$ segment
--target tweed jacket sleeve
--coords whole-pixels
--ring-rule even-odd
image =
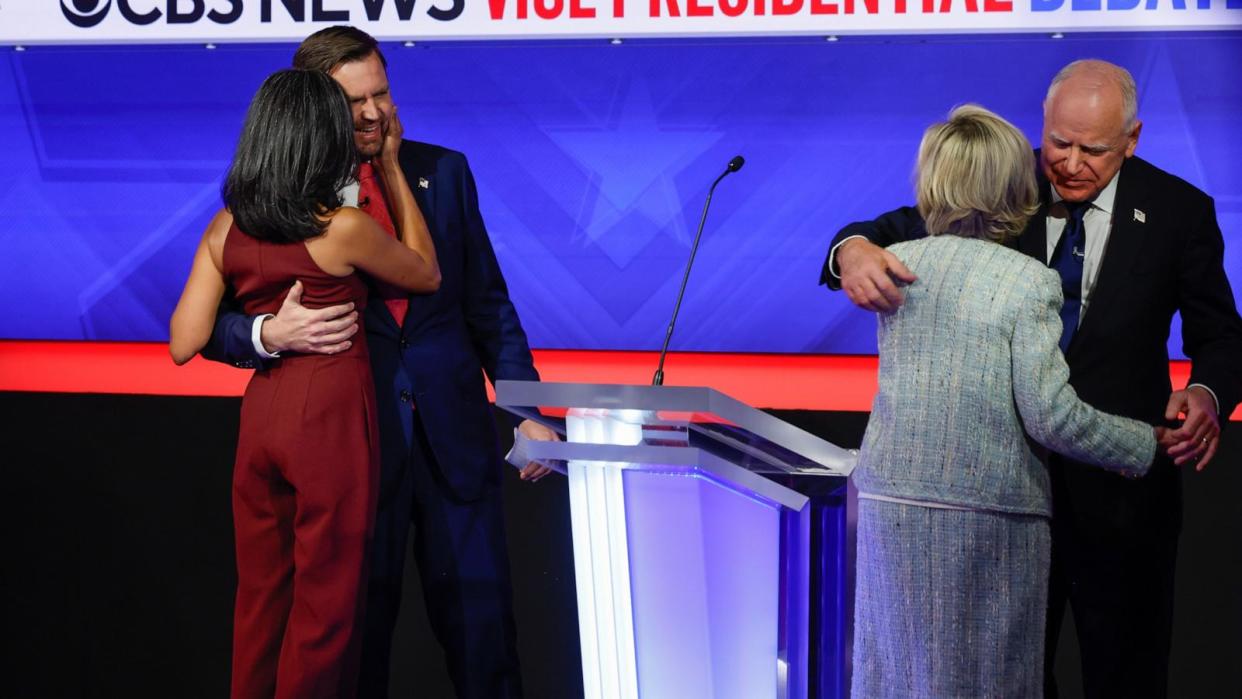
[[[1155,454],[1156,445],[1152,427],[1142,422],[1101,412],[1081,401],[1069,383],[1069,369],[1058,345],[1062,324],[1058,313],[1063,301],[1058,276],[1046,268],[1039,267],[1030,277],[1031,289],[1028,301],[1018,315],[1012,341],[1013,388],[1015,403],[1027,434],[1045,447],[1075,460],[1136,476],[1146,474]]]

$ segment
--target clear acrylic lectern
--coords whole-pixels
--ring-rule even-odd
[[[709,388],[498,381],[496,387],[497,405],[560,430],[565,442],[524,442],[525,457],[549,463],[568,475],[585,697],[634,699],[795,699],[844,696],[852,573],[846,519],[845,478],[854,465],[855,454]]]

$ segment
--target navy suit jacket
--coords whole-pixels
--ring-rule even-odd
[[[1223,264],[1224,244],[1211,198],[1188,183],[1134,156],[1122,165],[1115,201],[1112,228],[1089,309],[1065,354],[1071,370],[1070,383],[1084,401],[1100,410],[1160,425],[1171,388],[1169,379],[1167,341],[1174,312],[1181,312],[1184,351],[1192,360],[1191,382],[1209,386],[1217,395],[1222,420],[1227,420],[1242,396],[1242,325]],[[851,235],[862,235],[881,246],[926,235],[917,210],[905,206],[872,221],[850,224],[835,236],[833,246]],[[1021,251],[1046,263],[1046,216],[1050,200],[1050,183],[1040,173],[1041,206],[1015,244]],[[837,289],[841,283],[828,271],[826,260],[820,282]]]
[[[439,480],[460,500],[474,500],[499,483],[500,463],[492,411],[486,393],[484,371],[491,380],[538,380],[528,342],[514,308],[479,211],[476,184],[463,154],[434,145],[404,140],[399,155],[400,163],[429,228],[435,245],[442,278],[440,290],[430,295],[412,295],[403,325],[399,327],[385,304],[373,298],[363,316],[376,388],[382,464],[381,498],[392,490],[409,453],[414,425],[409,412],[416,406],[438,468]],[[264,367],[251,342],[252,317],[232,312],[221,313],[204,357],[245,366]]]

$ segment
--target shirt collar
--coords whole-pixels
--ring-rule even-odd
[[[1106,186],[1089,204],[1094,207],[1101,210],[1110,215],[1113,211],[1118,181],[1120,176],[1120,169]],[[1061,202],[1062,198],[1057,191],[1055,187],[1050,182],[1049,187],[1053,204]]]

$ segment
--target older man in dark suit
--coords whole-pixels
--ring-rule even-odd
[[[400,602],[404,562],[411,522],[415,532],[413,545],[433,630],[444,649],[451,676],[459,697],[518,697],[521,690],[500,494],[501,464],[484,379],[538,380],[528,344],[480,215],[474,179],[462,153],[426,143],[402,141],[398,158],[434,240],[443,280],[433,295],[411,295],[376,286],[364,320],[376,388],[381,445],[381,479],[378,514],[372,546],[359,695],[387,696],[392,636]],[[368,163],[379,151],[395,108],[383,56],[372,36],[351,27],[331,27],[306,38],[294,56],[294,67],[327,72],[342,86],[353,108],[356,146],[363,161],[357,180],[343,195],[391,231],[391,218],[384,205],[383,183]],[[276,316],[253,318],[221,312],[207,357],[242,365],[261,366],[283,352],[335,353],[347,346],[358,324],[350,306],[310,310],[300,305],[300,289],[296,284]],[[531,439],[556,439],[552,430],[527,420],[517,427]],[[534,462],[522,470],[523,479],[538,480],[548,469]]]
[[[1057,696],[1051,672],[1060,623],[1067,600],[1076,618],[1087,697],[1162,697],[1166,695],[1177,541],[1181,522],[1181,488],[1176,464],[1206,465],[1217,451],[1222,415],[1227,419],[1242,396],[1242,325],[1223,266],[1223,242],[1211,198],[1184,181],[1134,156],[1141,129],[1134,81],[1126,70],[1100,60],[1072,62],[1055,77],[1046,95],[1040,163],[1041,208],[1016,245],[1060,272],[1064,297],[1062,346],[1071,371],[1071,384],[1085,401],[1101,410],[1155,423],[1185,416],[1167,452],[1142,479],[1129,480],[1053,455],[1048,462],[1053,481],[1053,557],[1045,659],[1046,695]],[[918,281],[884,246],[924,235],[917,211],[904,207],[872,221],[848,225],[835,237],[820,282],[842,289],[862,308],[887,313],[902,303],[902,287]],[[1185,352],[1193,361],[1187,388],[1172,392],[1168,371],[1167,339],[1173,314],[1180,311]]]

